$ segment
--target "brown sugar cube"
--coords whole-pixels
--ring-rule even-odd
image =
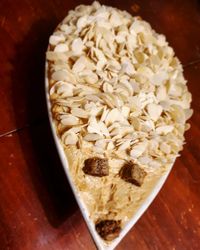
[[[121,222],[119,219],[118,221],[114,220],[101,220],[95,224],[97,225],[95,226],[96,230],[101,237],[105,240],[110,241],[114,239],[119,236],[119,234],[121,230]]]
[[[94,158],[90,158],[86,160],[85,159],[84,166],[82,169],[84,173],[90,175],[100,177],[109,175],[109,171],[108,160],[104,158],[92,157]]]
[[[128,182],[140,187],[143,183],[144,179],[147,174],[140,166],[131,162],[127,163],[121,168],[121,169],[119,173],[120,177],[127,182]]]

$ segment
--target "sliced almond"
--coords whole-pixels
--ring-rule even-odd
[[[107,143],[105,139],[98,139],[100,140],[96,140],[95,145],[96,146],[101,148],[104,149],[106,148]]]
[[[88,112],[81,108],[72,108],[71,110],[71,114],[77,117],[82,118],[88,118]]]
[[[165,100],[167,98],[167,94],[166,87],[164,86],[160,86],[157,88],[156,95],[158,100],[161,101]]]
[[[147,107],[147,111],[150,117],[153,121],[157,121],[161,114],[163,110],[162,106],[152,103],[150,104],[148,104]]]
[[[70,133],[68,132],[64,134],[63,134],[61,138],[64,144],[67,145],[75,145],[78,141],[78,137],[75,133],[71,132]]]
[[[109,112],[109,111],[105,106],[103,109],[103,112],[101,116],[100,121],[104,122]]]
[[[66,126],[71,126],[80,124],[79,123],[79,119],[78,118],[74,116],[69,114],[70,115],[67,115],[61,119],[61,123]]]
[[[120,119],[121,116],[119,110],[116,108],[115,108],[111,110],[106,117],[105,120],[106,125],[112,124],[114,122]]]
[[[92,72],[86,76],[85,77],[86,83],[93,84],[97,83],[98,79],[98,78],[97,74],[96,74]]]
[[[61,52],[59,53],[63,52],[67,52],[69,49],[67,44],[65,43],[60,43],[57,45],[56,46],[54,49],[55,52]]]
[[[72,43],[71,48],[75,55],[79,55],[82,54],[83,49],[84,45],[83,47],[83,42],[81,38],[79,38],[75,39]]]
[[[66,24],[62,24],[60,27],[60,28],[65,34],[66,35],[70,34],[72,31],[72,27]]]
[[[86,66],[86,58],[83,56],[79,58],[79,60],[78,58],[74,64],[72,69],[74,73],[76,73],[80,72],[84,70]]]
[[[101,131],[103,135],[106,135],[104,136],[109,137],[109,135],[110,135],[107,127],[104,122],[100,121],[99,120],[99,124],[98,122]]]
[[[128,149],[130,146],[130,140],[127,140],[119,146],[118,149],[120,151]]]
[[[48,51],[46,54],[46,56],[47,60],[55,62],[62,62],[62,63],[67,61],[68,59],[68,55],[65,53],[58,52],[54,51]],[[55,68],[58,67],[56,68],[60,69],[65,66],[58,65],[60,66],[56,65]]]
[[[173,131],[174,127],[175,126],[169,125],[163,125],[165,126],[160,126],[156,128],[156,133],[160,135],[161,134],[167,134]]]
[[[61,70],[57,71],[52,74],[52,79],[56,81],[64,81],[68,80],[68,76],[67,71]]]
[[[88,120],[89,125],[88,125],[87,129],[89,133],[95,133],[101,135],[102,135],[102,133],[99,125],[95,117],[90,117],[89,122]]]
[[[122,110],[122,115],[127,119],[128,119],[130,112],[130,107],[124,106],[123,105],[121,112]]]
[[[166,154],[170,154],[171,153],[171,149],[170,144],[169,146],[166,142],[162,142],[160,145],[160,150]]]
[[[145,142],[141,142],[132,147],[132,150],[130,152],[130,156],[134,159],[138,158],[140,156],[144,153],[146,149],[148,144],[147,144],[146,140]]]
[[[107,146],[107,150],[112,150],[116,147],[115,146],[113,142],[109,142]]]
[[[50,35],[49,43],[52,45],[57,45],[59,43],[64,41],[65,39],[63,35],[52,35],[51,37]]]
[[[88,16],[86,15],[87,16],[83,16],[78,19],[77,24],[76,24],[78,29],[81,30],[82,29],[87,25],[88,21]]]
[[[103,137],[98,134],[92,133],[88,133],[86,136],[85,135],[83,139],[87,141],[91,141],[91,142],[99,140]]]
[[[103,90],[106,94],[106,92],[112,93],[113,92],[113,88],[112,85],[106,82],[103,84]]]

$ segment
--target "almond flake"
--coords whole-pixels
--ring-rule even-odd
[[[106,125],[108,125],[118,120],[119,120],[120,116],[121,116],[119,110],[116,108],[115,108],[111,110],[108,114],[105,120]]]
[[[121,112],[122,110],[122,115],[127,119],[129,116],[130,111],[130,107],[124,106],[123,105]]]
[[[64,41],[65,39],[63,35],[54,35],[50,36],[49,42],[50,44],[55,46],[56,45],[59,43]]]
[[[166,87],[164,86],[159,86],[156,93],[156,96],[159,101],[163,101],[164,100],[167,98],[167,94]]]
[[[79,55],[82,54],[83,48],[83,42],[81,38],[76,38],[78,39],[75,39],[72,43],[71,47],[73,52],[74,52],[75,55]]]
[[[81,131],[81,129],[85,126],[75,126],[71,128],[66,131],[67,133],[74,132],[72,133],[77,133]]]
[[[88,118],[88,112],[83,109],[79,108],[72,108],[71,110],[71,114],[77,117],[82,118]]]
[[[98,134],[92,133],[88,133],[83,139],[87,141],[92,141],[90,142],[95,141],[96,141],[102,138],[103,137]]]
[[[77,25],[77,27],[80,31],[82,29],[87,25],[88,21],[88,16],[83,16],[79,18],[76,25]]]
[[[112,85],[106,82],[103,84],[103,90],[105,93],[108,92],[112,93],[113,92],[113,88]]]
[[[113,142],[109,142],[107,146],[107,150],[112,150],[116,147],[115,146]]]
[[[68,97],[73,96],[73,89],[74,89],[72,85],[70,84],[62,84],[62,85],[58,87],[57,92],[58,94],[62,94],[63,97]]]
[[[56,81],[63,81],[68,80],[68,76],[67,72],[63,70],[61,70],[54,72],[52,75],[52,79]]]
[[[74,73],[76,73],[80,72],[84,70],[86,66],[86,60],[84,56],[83,56],[78,59],[77,60],[74,64],[72,69]]]
[[[171,132],[173,132],[171,131],[175,128],[171,125],[165,125],[163,126],[157,127],[156,129],[156,133],[159,134],[167,134]]]
[[[101,121],[98,123],[101,131],[103,135],[106,135],[104,136],[109,137],[109,132],[107,127],[104,122]]]
[[[113,27],[117,27],[121,25],[122,25],[122,21],[119,15],[115,12],[113,12],[110,18],[110,21],[113,26]]]
[[[118,149],[120,151],[128,149],[130,146],[130,140],[127,140],[119,146]]]
[[[59,53],[66,52],[69,50],[68,45],[64,43],[61,43],[57,45],[56,46],[54,50],[56,52],[61,52]]]
[[[88,120],[89,125],[88,125],[87,129],[89,133],[95,133],[101,135],[102,135],[102,134],[99,124],[98,125],[97,121],[95,117],[90,117],[89,122]]]
[[[162,112],[163,111],[162,106],[152,103],[147,105],[147,110],[150,117],[153,121],[157,121],[160,116]]]
[[[131,84],[128,80],[124,80],[126,81],[121,81],[120,84],[122,87],[126,88],[129,94],[129,96],[132,96],[133,94],[133,88]]]
[[[140,156],[144,153],[146,149],[148,144],[147,144],[146,140],[145,142],[141,142],[132,147],[132,150],[130,152],[130,156],[134,159],[138,158]]]
[[[166,154],[170,154],[171,152],[171,148],[167,143],[163,142],[162,142],[160,146],[160,150]]]
[[[96,74],[92,72],[86,76],[85,77],[86,83],[93,84],[97,83],[98,79],[98,78],[97,74]]]
[[[160,71],[162,72],[157,73],[153,75],[152,74],[151,81],[152,83],[156,85],[160,85],[164,83],[164,81],[165,81],[167,80],[169,76],[168,75],[165,71]]]
[[[71,126],[80,124],[79,123],[79,119],[76,117],[72,115],[69,114],[65,116],[61,121],[62,124],[66,126]]]
[[[70,34],[72,31],[72,27],[66,24],[62,24],[60,27],[60,28],[64,33],[66,35]]]
[[[103,149],[105,149],[105,148],[107,144],[106,140],[104,139],[98,139],[100,140],[96,140],[95,145],[95,146],[99,147]]]
[[[74,133],[72,132],[68,133],[70,132],[66,133],[63,137],[62,135],[62,140],[65,145],[75,145],[77,143],[78,139],[77,135]]]

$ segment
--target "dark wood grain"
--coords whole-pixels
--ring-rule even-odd
[[[56,1],[0,0],[0,77],[1,81],[0,96],[0,233],[0,250],[77,250],[82,249],[93,250],[95,247],[73,196],[58,157],[48,124],[44,95],[44,58],[49,36],[57,24],[66,14],[68,10],[81,3],[90,3],[91,1]],[[157,31],[165,34],[168,40],[185,66],[185,75],[188,81],[188,85],[193,97],[192,105],[195,112],[191,120],[191,128],[186,134],[186,144],[169,177],[162,190],[150,207],[116,249],[121,250],[128,249],[143,250],[200,250],[200,244],[200,113],[200,61],[200,31],[200,1],[175,0],[167,1],[127,0],[129,1],[100,1],[129,11],[133,14],[140,15],[152,24]]]
[[[1,168],[0,181],[0,226],[1,224],[0,235],[1,249],[6,249],[19,250],[24,249],[28,250],[39,249],[85,249],[84,246],[89,245],[91,249],[95,249],[91,238],[77,206],[61,165],[49,130],[48,123],[25,129],[23,131],[5,136],[0,139],[0,164]]]

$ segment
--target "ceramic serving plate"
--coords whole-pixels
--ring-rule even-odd
[[[80,196],[70,177],[69,167],[68,160],[56,131],[56,128],[53,121],[51,110],[51,104],[49,94],[49,83],[47,75],[48,66],[48,62],[46,62],[45,69],[45,89],[46,97],[48,112],[49,120],[52,131],[53,136],[57,149],[59,156],[63,166],[64,170],[73,192],[82,214],[95,243],[95,244],[99,250],[111,250],[115,248],[119,243],[122,239],[134,225],[139,219],[142,215],[147,209],[154,199],[159,192],[166,180],[174,164],[171,165],[168,169],[158,180],[155,184],[147,198],[144,200],[132,218],[125,226],[122,230],[119,236],[109,244],[106,244],[100,237],[97,233],[95,229],[94,223],[90,220],[89,215],[87,209]]]
[[[183,73],[182,65],[169,45],[164,35],[156,33],[149,24],[138,17],[132,16],[127,12],[95,2],[90,6],[81,5],[70,11],[63,21],[59,24],[49,39],[49,46],[46,54],[45,79],[46,97],[50,124],[57,149],[66,174],[78,204],[91,234],[98,249],[103,250],[113,250],[142,215],[156,196],[165,182],[184,143],[184,133],[190,126],[185,122],[193,115],[190,106],[192,97],[187,88]],[[77,130],[77,125],[82,128]]]

